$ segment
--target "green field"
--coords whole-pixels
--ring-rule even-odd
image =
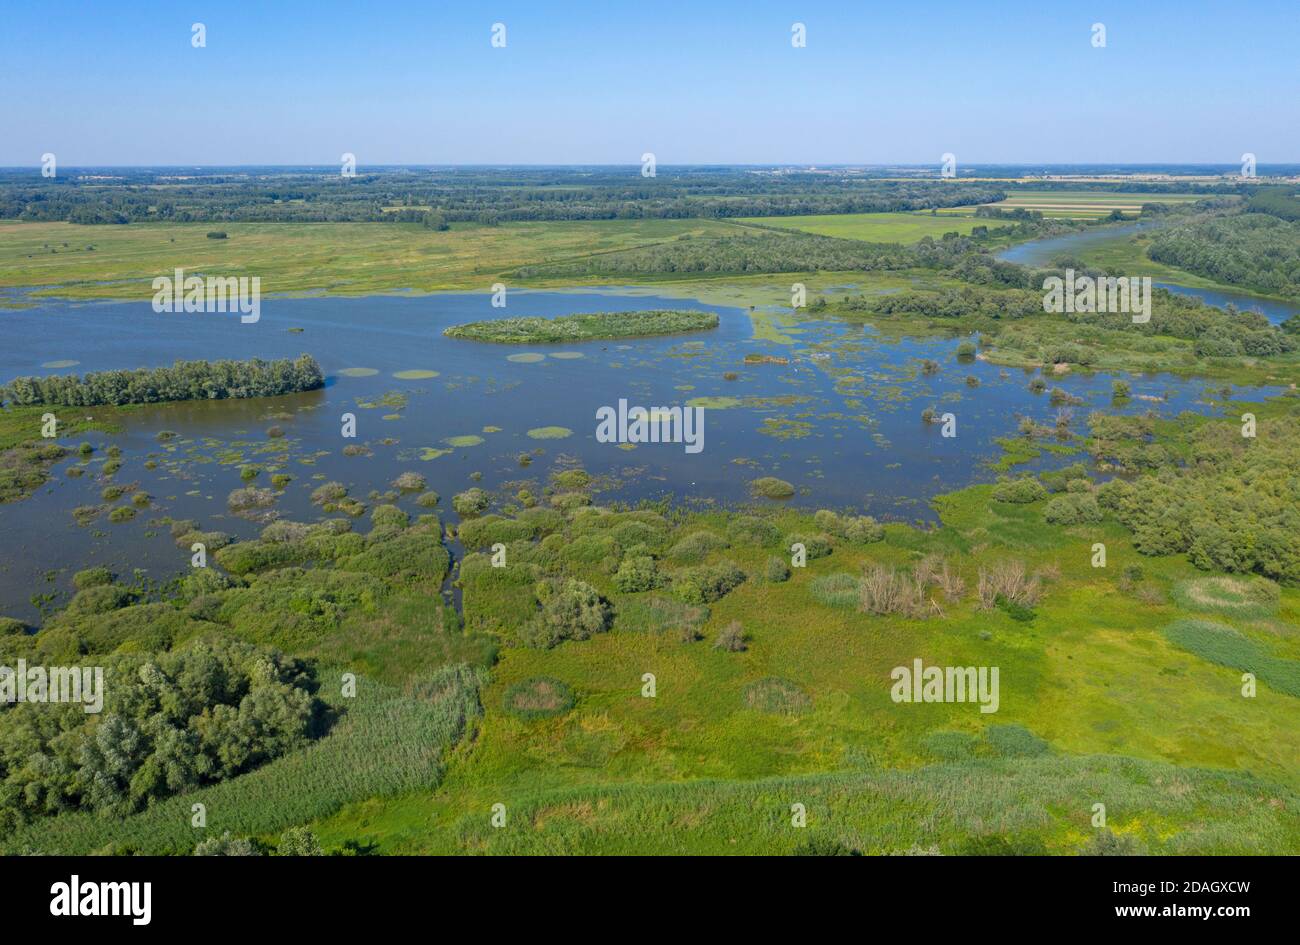
[[[975,219],[968,209],[959,217],[955,211],[944,215],[933,215],[927,212],[876,213],[748,218],[736,220],[741,223],[758,224],[846,239],[853,239],[877,243],[913,243],[927,236],[938,239],[948,232],[956,232],[967,236],[976,225],[1000,226],[1002,221]]]
[[[141,299],[153,297],[152,280],[179,267],[205,275],[261,276],[263,294],[322,292],[339,295],[358,295],[399,291],[488,290],[501,274],[527,263],[550,263],[669,240],[685,234],[702,235],[735,232],[731,224],[700,220],[629,220],[505,224],[497,227],[456,226],[447,231],[429,230],[414,224],[339,223],[222,223],[227,240],[207,239],[212,224],[132,224],[120,226],[85,226],[63,223],[0,223],[0,287],[43,287],[37,294],[82,298]]]

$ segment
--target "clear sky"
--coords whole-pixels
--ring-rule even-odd
[[[635,163],[650,150],[660,163],[935,163],[948,151],[962,163],[1235,162],[1252,151],[1261,163],[1300,162],[1300,1],[1210,3],[1197,0],[1069,0],[777,2],[716,0],[582,3],[365,0],[133,0],[124,3],[9,0],[0,11],[0,166],[35,165],[50,151],[62,166],[172,164],[330,164],[352,151],[360,164]],[[807,48],[791,47],[791,24],[806,23]],[[191,25],[206,24],[206,49],[191,46]],[[489,43],[495,22],[506,24],[506,48]],[[1090,43],[1095,22],[1106,25],[1106,49]]]

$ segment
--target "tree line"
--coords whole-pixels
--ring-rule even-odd
[[[293,359],[261,360],[177,361],[170,367],[95,372],[80,376],[75,374],[18,377],[0,389],[0,399],[10,405],[89,406],[137,404],[204,399],[238,399],[286,394],[316,389],[324,386],[324,375],[317,361],[307,353]]]

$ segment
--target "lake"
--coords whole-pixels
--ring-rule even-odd
[[[674,299],[584,291],[512,292],[507,310],[492,308],[488,294],[264,299],[259,323],[243,325],[236,314],[155,314],[149,304],[42,301],[30,308],[1,312],[0,382],[21,375],[159,366],[178,359],[316,356],[328,378],[324,390],[279,398],[156,405],[129,412],[121,435],[91,433],[61,441],[73,448],[84,439],[97,449],[79,480],[64,474],[76,457],[57,465],[49,482],[27,500],[0,506],[0,613],[34,621],[33,593],[66,595],[74,571],[101,563],[128,577],[137,566],[159,582],[185,570],[190,552],[176,547],[162,518],[196,519],[203,528],[251,538],[263,526],[227,513],[226,496],[241,485],[240,466],[251,463],[265,469],[253,484],[269,488],[272,471],[294,476],[274,506],[276,515],[311,522],[321,515],[308,496],[323,481],[338,480],[372,507],[400,471],[421,472],[450,518],[450,496],[475,485],[508,497],[525,484],[537,495],[553,470],[578,463],[600,479],[599,502],[668,497],[704,505],[748,503],[748,481],[773,474],[797,486],[796,505],[853,510],[890,520],[933,521],[932,496],[995,477],[996,438],[1015,434],[1020,414],[1051,424],[1058,408],[1026,389],[1029,373],[955,358],[960,337],[886,340],[869,327],[832,320],[794,320],[788,311],[748,311]],[[694,335],[525,348],[443,338],[450,324],[495,317],[656,308],[702,308],[720,313],[720,328]],[[642,444],[633,449],[596,441],[596,410],[623,400],[647,407],[684,405],[705,397],[704,450],[689,454],[682,444]],[[155,503],[130,522],[110,524],[104,514],[85,527],[73,521],[74,507],[103,504],[99,468],[109,445],[120,445],[124,464],[111,481],[138,485]],[[1131,377],[1135,398],[1117,409],[1124,412],[1207,410],[1205,382],[1164,375]],[[1079,431],[1090,408],[1111,408],[1109,375],[1079,375],[1048,379],[1086,403],[1073,409]],[[954,439],[919,418],[929,406],[957,417]],[[340,437],[344,412],[357,417],[357,439]],[[543,427],[572,432],[559,438],[538,438]],[[922,358],[940,363],[938,374],[922,373]],[[1073,461],[1069,456],[1045,454],[1044,465]],[[408,495],[398,502],[414,516],[420,511]],[[366,455],[344,456],[348,444],[364,446]],[[745,364],[745,355],[769,356],[769,363]],[[1269,393],[1240,389],[1243,399]]]

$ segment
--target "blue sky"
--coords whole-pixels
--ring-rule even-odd
[[[1233,164],[1248,150],[1262,163],[1300,162],[1300,8],[1295,0],[1240,3],[1171,2],[947,2],[601,2],[290,2],[286,0],[101,3],[6,3],[0,28],[0,165],[35,165],[51,151],[63,166],[165,164],[334,164],[345,151],[365,164],[517,163],[634,163],[651,150],[660,163],[936,163],[945,151],[964,163],[1207,162]],[[191,48],[191,23],[207,25],[207,48]],[[791,23],[807,26],[807,48],[791,48]],[[507,48],[490,46],[492,23],[506,23]],[[1090,45],[1092,23],[1106,24],[1107,48]]]

